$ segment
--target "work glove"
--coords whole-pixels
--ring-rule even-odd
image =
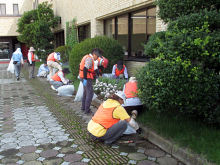
[[[142,132],[142,129],[139,127],[140,128],[135,131],[139,134],[143,133]]]
[[[86,86],[87,84],[87,80],[85,79],[83,79],[83,85]]]
[[[60,62],[61,67],[62,65],[62,63]]]

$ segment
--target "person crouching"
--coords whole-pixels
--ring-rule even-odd
[[[55,90],[60,87],[64,85],[68,85],[71,81],[65,78],[65,74],[66,75],[71,72],[69,70],[68,68],[63,68],[62,71],[58,71],[58,72],[54,74],[50,80],[51,87],[54,91]]]
[[[127,128],[127,123],[139,133],[140,133],[141,130],[138,125],[133,118],[130,117],[126,111],[121,105],[122,104],[126,102],[126,97],[124,93],[120,91],[117,92],[112,94],[111,94],[105,102],[101,104],[97,111],[88,124],[87,129],[88,129],[90,138],[94,141],[104,141],[105,146],[111,146],[111,144],[121,136],[123,135],[123,133]]]

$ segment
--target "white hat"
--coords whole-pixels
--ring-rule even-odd
[[[36,50],[32,47],[30,47],[29,51],[34,51]]]
[[[130,77],[129,82],[134,81],[136,81],[136,77]]]
[[[118,91],[114,93],[121,98],[121,100],[122,98],[125,106],[126,104],[126,96],[122,91]]]

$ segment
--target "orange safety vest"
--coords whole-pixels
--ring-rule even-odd
[[[50,54],[49,55],[47,59],[47,61],[54,61],[55,63],[54,52]]]
[[[104,59],[103,55],[101,59],[100,56],[97,60],[98,62],[98,66],[101,66],[100,62],[102,58],[104,61],[105,57]]]
[[[62,72],[64,77],[64,73],[61,71],[59,71],[53,75],[52,78],[54,81],[62,81],[60,77],[58,75],[59,72]]]
[[[126,98],[131,98],[136,97],[133,95],[137,93],[137,82],[133,83],[131,82],[129,82],[125,84],[125,88],[124,93],[126,96]]]
[[[83,72],[85,64],[85,60],[90,57],[91,59],[91,56],[87,54],[87,55],[84,56],[81,61],[79,70],[79,74],[80,78],[84,78]],[[94,79],[95,74],[94,69],[94,61],[92,57],[93,64],[92,62],[92,68],[88,69],[87,76],[87,78],[92,79]]]
[[[31,53],[32,57],[31,55],[31,61],[35,61],[34,54],[32,52],[28,52]]]
[[[121,119],[117,119],[113,118],[113,111],[118,107],[108,108],[103,108],[103,102],[100,107],[98,109],[95,114],[96,115],[92,117],[92,120],[97,123],[101,125],[105,128],[107,129],[111,127],[113,125],[119,122],[120,120]]]
[[[124,73],[125,66],[124,64],[122,70],[119,71],[117,67],[117,65],[116,63],[116,68],[115,73],[116,77],[123,73]]]

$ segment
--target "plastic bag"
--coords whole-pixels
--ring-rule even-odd
[[[11,58],[9,65],[7,69],[7,71],[11,71],[9,72],[14,73],[14,68],[13,59]]]
[[[125,134],[132,134],[136,133],[136,129],[135,131],[127,122],[127,129],[122,133]]]
[[[83,89],[84,91],[83,86],[83,84],[80,80],[80,82],[76,96],[74,101],[82,102],[83,94]],[[97,96],[94,92],[92,100],[96,98]]]
[[[60,87],[55,90],[59,93],[56,95],[63,96],[67,96],[68,97],[73,96],[74,91],[75,89],[73,85],[64,85]]]
[[[83,92],[83,85],[81,81],[80,82],[77,92],[76,96],[74,101],[82,102]]]

